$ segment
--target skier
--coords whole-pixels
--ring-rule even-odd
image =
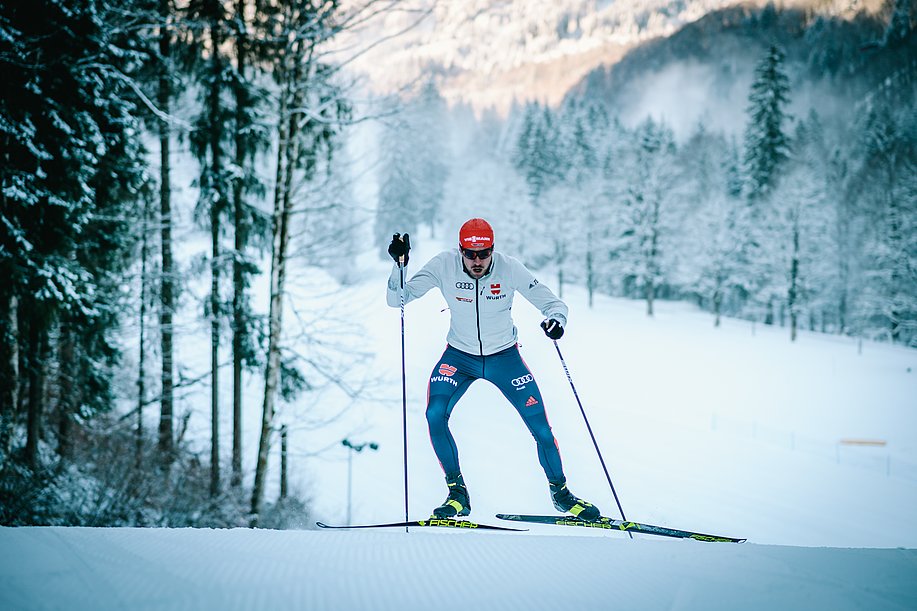
[[[588,520],[596,520],[601,514],[597,507],[573,495],[567,487],[557,444],[547,419],[542,397],[534,378],[521,357],[517,341],[517,330],[510,315],[514,294],[518,291],[546,317],[540,326],[552,341],[562,338],[569,309],[517,259],[494,251],[494,233],[489,223],[480,218],[472,218],[462,225],[459,234],[459,249],[441,252],[404,283],[404,304],[416,299],[438,287],[450,308],[451,319],[445,352],[434,367],[429,380],[426,414],[433,448],[445,473],[448,490],[446,501],[432,512],[435,517],[446,518],[469,515],[471,510],[469,494],[461,473],[456,443],[449,429],[448,420],[457,402],[475,379],[485,379],[494,384],[514,406],[536,441],[539,461],[547,477],[554,505],[558,510]],[[393,307],[400,307],[401,272],[397,263],[408,264],[410,248],[409,234],[395,234],[387,251],[396,262],[387,285],[387,304]]]

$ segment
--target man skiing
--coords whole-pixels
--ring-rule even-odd
[[[488,222],[474,217],[462,226],[459,233],[459,249],[441,252],[404,283],[404,304],[417,299],[433,288],[439,288],[450,309],[451,319],[445,352],[434,367],[429,381],[426,413],[432,445],[446,476],[448,495],[444,503],[433,511],[434,517],[447,518],[469,515],[471,510],[469,494],[461,473],[456,444],[447,424],[457,402],[475,379],[485,379],[494,384],[517,410],[536,442],[539,461],[547,477],[554,505],[558,510],[588,520],[596,520],[600,515],[598,508],[572,494],[567,487],[558,447],[545,414],[542,397],[533,376],[521,357],[517,341],[517,330],[510,315],[514,294],[518,291],[546,317],[540,326],[552,341],[562,338],[569,309],[517,259],[494,251],[494,233]],[[395,234],[387,251],[396,262],[387,285],[387,304],[393,307],[400,307],[401,272],[398,262],[406,266],[409,259],[410,243],[409,234]]]

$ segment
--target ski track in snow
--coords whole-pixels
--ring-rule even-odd
[[[232,609],[385,610],[463,610],[525,611],[543,609],[871,609],[917,609],[917,550],[812,548],[658,540],[637,537],[633,542],[620,533],[585,536],[533,535],[451,531],[395,531],[345,532],[179,529],[4,528],[0,530],[0,608],[7,610],[69,609],[74,611],[120,609],[228,610]]]

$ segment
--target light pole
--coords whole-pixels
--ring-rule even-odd
[[[364,448],[368,448],[374,451],[378,450],[379,446],[376,442],[366,442],[358,444],[353,444],[350,440],[345,438],[342,442],[342,445],[348,448],[348,475],[347,498],[347,524],[351,525],[352,490],[352,458],[354,452],[361,452]]]

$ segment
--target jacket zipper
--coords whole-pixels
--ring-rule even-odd
[[[480,316],[479,301],[480,303],[480,294],[479,279],[475,277],[475,301],[476,319],[477,333],[479,345],[479,351],[482,361],[482,378],[484,375],[484,364],[483,343],[481,335]]]

